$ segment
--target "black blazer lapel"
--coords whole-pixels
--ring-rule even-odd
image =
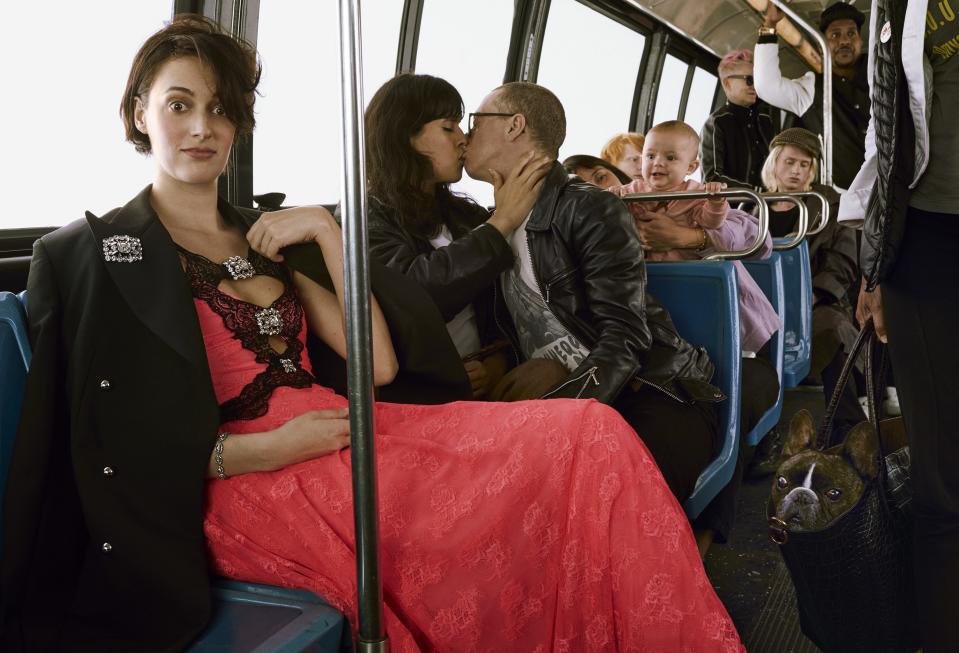
[[[102,249],[99,254],[104,257],[104,264],[121,294],[135,315],[163,341],[200,370],[209,371],[200,328],[189,285],[171,237],[158,218],[149,201],[152,185],[148,187],[117,212],[109,214],[102,220],[87,211],[86,220],[99,243],[112,236],[131,236],[139,240],[142,250],[142,260],[128,262],[108,261]]]

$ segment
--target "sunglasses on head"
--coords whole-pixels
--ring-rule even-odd
[[[752,87],[754,84],[754,79],[753,75],[732,74],[734,75],[728,75],[727,78],[732,79],[740,79],[745,81],[748,86]]]

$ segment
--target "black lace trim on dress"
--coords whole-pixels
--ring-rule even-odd
[[[251,250],[247,258],[253,269],[253,273],[276,278],[283,282],[284,292],[266,308],[228,295],[219,289],[219,282],[232,276],[226,267],[178,246],[194,297],[203,301],[223,320],[224,325],[242,345],[246,349],[254,353],[256,361],[266,366],[264,370],[255,376],[241,391],[239,395],[220,404],[221,422],[255,419],[267,413],[270,395],[278,387],[306,388],[315,382],[314,377],[301,366],[303,344],[298,337],[303,317],[303,310],[296,298],[288,269]],[[287,347],[279,354],[270,343],[270,336],[280,338]]]

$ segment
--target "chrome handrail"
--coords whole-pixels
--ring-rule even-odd
[[[757,206],[759,227],[756,241],[744,249],[725,252],[717,252],[704,256],[703,260],[736,260],[750,257],[763,247],[769,231],[768,209],[761,196],[752,190],[740,188],[722,190],[715,193],[709,193],[704,190],[630,194],[620,197],[626,202],[650,202],[721,197],[728,199],[746,199],[753,202]]]
[[[358,628],[355,650],[361,653],[386,652],[389,648],[384,619],[382,584],[379,560],[377,486],[374,439],[371,309],[369,271],[364,138],[361,29],[359,0],[339,0],[341,98],[341,118],[344,164],[342,199],[344,270],[344,306],[346,329],[348,388],[357,580],[357,598]]]
[[[797,231],[792,234],[792,240],[782,243],[773,242],[773,249],[779,251],[791,249],[799,245],[807,235],[808,229],[808,208],[804,202],[794,194],[764,193],[761,195],[767,206],[772,202],[783,201],[790,202],[796,206],[799,214]]]
[[[823,150],[822,183],[827,186],[833,187],[832,165],[833,159],[833,145],[832,138],[833,132],[832,113],[833,89],[832,68],[832,55],[821,32],[787,6],[783,0],[770,0],[795,24],[800,26],[817,41],[820,48],[822,60],[822,73],[823,83],[822,87],[823,129]]]
[[[810,228],[807,232],[807,237],[819,234],[825,229],[831,216],[830,204],[825,195],[817,191],[806,191],[790,193],[788,194],[798,197],[811,197],[819,200],[822,209],[819,221],[815,228]]]

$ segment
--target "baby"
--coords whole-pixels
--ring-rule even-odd
[[[631,202],[627,204],[636,221],[637,230],[642,232],[642,222],[650,220],[650,213],[664,214],[681,226],[700,229],[702,240],[693,247],[646,251],[648,261],[669,261],[700,260],[707,249],[731,250],[743,247],[754,239],[758,226],[756,220],[744,212],[730,208],[722,197],[662,202]],[[713,181],[704,185],[685,178],[698,168],[699,137],[689,125],[681,121],[668,121],[655,126],[647,133],[643,150],[642,178],[623,186],[608,189],[620,196],[635,193],[698,190],[714,193],[723,189],[725,184]],[[741,342],[744,355],[754,355],[782,325],[777,313],[744,266],[738,261],[734,261],[738,283]],[[756,257],[768,257],[772,250],[769,235]]]
[[[705,185],[685,177],[695,172],[699,166],[698,153],[700,139],[693,128],[684,122],[674,120],[657,124],[646,134],[642,155],[642,178],[620,187],[609,189],[621,196],[633,193],[699,190],[717,192],[725,188],[725,184],[710,181]],[[662,212],[682,226],[703,229],[702,251],[709,245],[707,229],[716,229],[722,226],[729,208],[725,199],[717,197],[652,203],[629,202],[628,206],[636,221],[637,229],[651,211]],[[695,251],[675,249],[666,251],[647,251],[647,261],[688,260],[701,258]]]

